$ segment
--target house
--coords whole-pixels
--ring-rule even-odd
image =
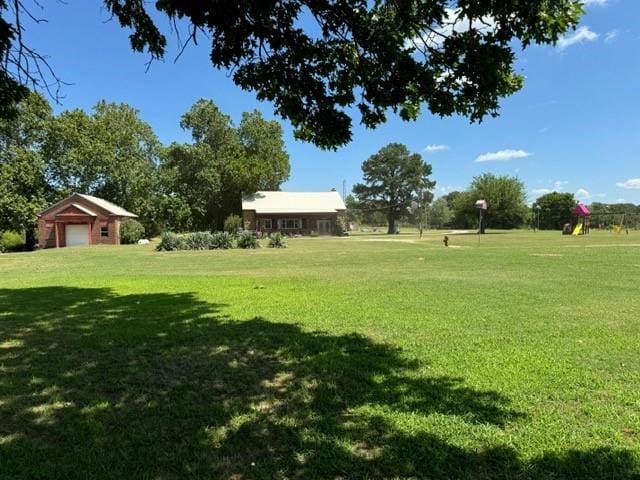
[[[318,192],[297,192],[259,191],[252,195],[245,196],[242,201],[242,208],[244,229],[267,234],[276,231],[287,234],[295,234],[308,235],[314,233],[321,235],[329,235],[336,234],[338,217],[347,210],[341,197],[336,191]]]
[[[137,218],[136,215],[106,200],[93,196],[74,193],[74,194],[38,213],[38,227],[40,248],[104,244],[116,245],[120,244],[120,224],[123,219],[130,218]]]

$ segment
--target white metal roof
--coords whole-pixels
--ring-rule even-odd
[[[325,213],[334,212],[346,209],[345,204],[337,191],[317,192],[291,192],[269,191],[259,191],[254,194],[243,197],[242,206],[242,210],[253,210],[257,213]]]
[[[138,216],[108,201],[101,198],[89,195],[83,194],[76,194],[85,199],[102,208],[112,214],[125,217],[136,217]]]

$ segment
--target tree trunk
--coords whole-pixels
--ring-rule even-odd
[[[387,234],[394,234],[395,232],[395,216],[392,214],[391,213],[388,217],[388,230]]]
[[[35,230],[31,227],[27,227],[25,234],[25,250],[29,251],[33,251],[35,247],[36,241]]]

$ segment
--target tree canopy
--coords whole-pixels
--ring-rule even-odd
[[[184,200],[191,210],[192,227],[206,229],[221,228],[228,215],[241,213],[241,196],[261,190],[278,190],[283,182],[288,179],[290,170],[289,158],[284,146],[283,131],[278,122],[265,120],[258,111],[245,112],[238,128],[234,127],[230,117],[221,112],[212,101],[200,99],[182,116],[181,127],[191,132],[193,144],[173,144],[168,147],[162,166],[167,180],[169,193]]]
[[[575,207],[576,201],[572,193],[553,192],[540,196],[532,206],[536,222],[539,214],[539,228],[545,230],[561,230],[564,224],[570,220],[572,207]]]
[[[50,204],[74,192],[96,195],[138,214],[147,234],[154,235],[165,229],[184,230],[193,227],[206,229],[219,228],[229,213],[240,213],[241,193],[251,193],[261,189],[276,190],[289,176],[289,159],[284,147],[281,127],[277,122],[265,120],[258,111],[244,113],[238,127],[210,101],[200,100],[182,117],[181,126],[191,131],[194,143],[162,146],[149,125],[140,118],[138,112],[128,104],[99,101],[89,113],[79,109],[62,112],[55,117],[46,99],[41,94],[31,93],[18,104],[16,115],[9,119],[0,119],[0,230],[25,231],[28,248],[35,244],[36,214]]]
[[[167,16],[174,28],[180,20],[190,25],[185,45],[206,36],[211,43],[210,59],[215,67],[232,71],[233,81],[242,89],[254,91],[259,99],[273,102],[276,112],[292,122],[297,137],[325,148],[334,148],[351,141],[353,108],[357,109],[364,126],[374,127],[385,121],[389,110],[406,120],[416,119],[423,105],[438,116],[460,114],[475,122],[498,113],[500,99],[519,90],[523,84],[523,76],[515,72],[515,47],[555,43],[563,33],[576,26],[583,11],[579,0],[522,1],[518,0],[377,0],[291,0],[259,2],[252,0],[195,2],[188,0],[164,0],[149,4],[138,0],[104,0],[105,7],[130,33],[132,50],[149,53],[155,59],[166,56],[168,41],[156,22],[160,15]],[[0,1],[0,23],[0,99],[10,99],[20,94],[20,86],[26,81],[48,85],[42,74],[45,68],[34,71],[25,70],[25,65],[47,65],[45,59],[24,46],[19,14],[25,3]]]
[[[447,203],[447,201],[444,197],[440,197],[434,201],[427,209],[428,217],[429,222],[433,227],[442,228],[446,225],[451,221],[453,216],[452,212]]]
[[[475,202],[480,199],[485,199],[489,207],[483,214],[482,234],[486,228],[507,229],[518,228],[524,224],[527,217],[528,211],[524,184],[518,178],[509,176],[501,176],[490,173],[486,173],[481,175],[474,177],[469,189],[454,196],[453,207],[456,219],[466,221],[466,227],[470,228],[478,225],[478,212],[475,206]]]
[[[18,106],[18,114],[11,119],[0,119],[0,230],[13,229],[26,232],[26,245],[29,250],[35,245],[36,214],[42,209],[52,197],[52,190],[45,180],[46,160],[42,153],[42,146],[52,118],[51,108],[46,100],[40,95],[31,93]]]
[[[373,209],[379,209],[385,211],[388,224],[388,233],[395,233],[395,222],[406,214],[407,210],[411,207],[411,202],[419,198],[424,202],[432,199],[431,190],[436,184],[428,178],[432,172],[432,167],[423,160],[420,154],[411,154],[406,146],[398,143],[391,143],[365,161],[362,166],[364,183],[354,184],[353,191],[361,205]]]

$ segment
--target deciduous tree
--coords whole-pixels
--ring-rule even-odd
[[[392,143],[383,148],[364,162],[362,166],[364,183],[356,184],[353,188],[354,193],[362,204],[369,207],[384,209],[386,213],[388,225],[388,233],[395,233],[395,222],[402,217],[417,197],[429,194],[435,183],[428,178],[433,168],[423,160],[420,154],[411,154],[406,146],[396,143]]]
[[[47,135],[46,150],[48,170],[48,178],[60,197],[76,192],[91,194],[104,198],[138,214],[148,233],[156,233],[157,229],[154,224],[157,220],[155,195],[158,188],[157,166],[159,161],[160,143],[150,126],[139,117],[139,112],[128,104],[99,101],[93,108],[91,115],[81,110],[63,111],[52,123]]]
[[[290,169],[288,155],[285,149],[282,129],[278,122],[265,120],[259,112],[244,113],[239,127],[235,128],[230,117],[221,112],[212,101],[200,99],[182,116],[181,127],[192,132],[193,144],[173,144],[168,148],[163,166],[172,192],[185,200],[192,210],[193,227],[203,229],[222,228],[224,220],[231,214],[241,213],[241,196],[260,190],[277,190],[288,177]]]
[[[149,3],[138,0],[104,0],[106,8],[129,30],[132,49],[160,58],[166,54],[167,40],[156,24],[159,14],[167,15],[174,27],[179,19],[188,24],[187,42],[195,42],[198,37],[209,37],[211,44],[211,61],[215,67],[232,71],[233,81],[242,89],[255,91],[258,99],[271,101],[279,114],[293,123],[296,136],[325,148],[333,148],[351,141],[352,109],[357,109],[363,124],[370,128],[384,122],[389,111],[397,112],[404,120],[416,119],[423,105],[439,116],[459,114],[478,122],[488,115],[497,115],[500,99],[522,88],[523,76],[515,72],[515,49],[522,45],[555,43],[563,33],[576,26],[583,11],[582,4],[576,0],[523,1],[519,0],[411,0],[395,1],[341,0],[225,1],[165,0]],[[24,73],[24,65],[39,58],[26,56],[21,18],[27,17],[7,14],[0,26],[0,98],[11,96],[24,81],[37,85],[48,85],[46,79]],[[0,1],[0,14],[4,17],[9,6],[20,12],[26,3]]]
[[[570,221],[572,208],[575,207],[576,201],[572,193],[553,192],[548,194],[543,195],[536,200],[532,208],[532,213],[535,221],[537,222],[537,216],[539,212],[539,228],[550,230],[561,230],[564,224]]]
[[[32,250],[36,242],[37,213],[44,208],[52,196],[52,192],[46,180],[46,163],[41,150],[52,115],[51,109],[47,101],[39,94],[31,93],[18,104],[16,115],[9,120],[0,119],[0,230],[14,230],[25,233],[26,248]]]
[[[429,218],[429,223],[433,226],[438,228],[442,228],[448,224],[451,220],[453,216],[452,212],[447,203],[447,199],[440,197],[434,201],[428,208],[427,210]]]
[[[456,196],[454,202],[454,211],[457,218],[466,219],[467,229],[478,225],[478,212],[475,206],[475,202],[480,199],[485,199],[489,207],[483,214],[482,234],[486,228],[503,229],[511,229],[521,227],[527,216],[526,194],[524,184],[516,177],[495,175],[491,173],[486,173],[474,178],[468,190]]]

